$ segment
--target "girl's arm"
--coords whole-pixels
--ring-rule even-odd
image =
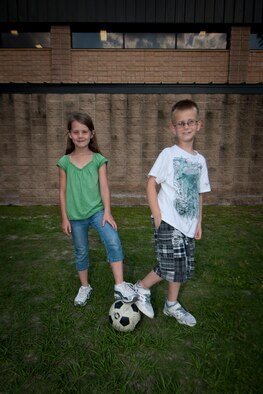
[[[104,213],[103,218],[102,225],[103,227],[107,221],[116,231],[117,229],[117,225],[111,214],[110,199],[110,192],[108,184],[107,173],[107,168],[106,164],[103,164],[99,169],[99,176],[100,190],[103,203],[104,207]]]
[[[152,176],[150,176],[148,180],[147,186],[146,190],[148,203],[151,210],[154,221],[155,226],[156,230],[160,226],[162,218],[161,219],[161,214],[158,202],[157,187],[156,178]]]
[[[60,204],[62,219],[62,230],[66,235],[70,235],[71,233],[71,226],[69,221],[67,217],[66,208],[66,183],[67,181],[66,174],[63,169],[59,167],[59,196]]]
[[[203,200],[203,196],[200,192],[199,197],[199,220],[196,232],[195,237],[196,240],[200,240],[202,236],[202,210]]]

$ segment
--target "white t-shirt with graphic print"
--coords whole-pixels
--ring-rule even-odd
[[[191,154],[175,145],[164,149],[159,155],[148,175],[156,177],[156,181],[161,187],[158,196],[158,201],[161,212],[162,220],[169,224],[180,231],[192,239],[195,235],[199,219],[199,193],[203,193],[211,191],[206,162],[205,158],[195,150],[195,154]]]

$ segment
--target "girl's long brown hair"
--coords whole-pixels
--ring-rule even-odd
[[[68,120],[68,131],[70,132],[72,128],[72,125],[73,121],[77,121],[82,124],[88,127],[90,131],[94,132],[94,126],[93,122],[91,118],[88,114],[79,112],[73,112],[70,116]],[[95,133],[93,133],[93,137],[91,138],[88,146],[90,150],[94,152],[95,153],[101,153],[98,145]],[[68,135],[67,142],[66,150],[65,154],[69,154],[73,152],[75,148],[75,146],[70,137]]]

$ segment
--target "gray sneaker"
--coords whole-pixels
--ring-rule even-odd
[[[193,315],[192,315],[183,308],[177,300],[174,305],[168,306],[166,301],[163,311],[164,315],[175,317],[177,321],[181,324],[184,324],[189,326],[193,326],[196,324],[196,320]]]
[[[85,287],[81,286],[79,289],[77,296],[75,297],[74,304],[76,306],[85,306],[87,302],[87,301],[90,297],[93,289],[92,289],[90,285],[87,286],[89,287]]]
[[[114,286],[114,298],[117,300],[121,300],[125,303],[131,303],[135,302],[138,298],[138,297],[134,289],[134,286],[130,283],[124,282],[120,284]]]
[[[138,299],[136,302],[136,304],[139,310],[144,314],[150,318],[153,318],[154,316],[154,312],[153,308],[151,304],[151,293],[149,289],[144,289],[143,287],[139,286],[138,281],[134,286],[134,290],[136,291],[138,298]]]

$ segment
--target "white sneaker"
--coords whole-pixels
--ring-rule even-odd
[[[189,326],[193,326],[196,324],[196,320],[193,315],[192,315],[183,308],[177,300],[174,305],[168,306],[166,301],[163,311],[164,315],[175,317],[177,321],[181,324],[184,324]]]
[[[125,303],[131,303],[135,302],[138,298],[137,294],[134,289],[134,287],[131,283],[123,282],[120,284],[118,284],[114,286],[114,298],[117,300],[121,300]]]
[[[150,318],[153,318],[154,316],[154,312],[153,308],[151,304],[151,293],[149,289],[145,289],[139,285],[138,281],[134,286],[134,290],[136,291],[138,298],[138,299],[136,302],[136,304],[139,310],[144,314]]]
[[[87,302],[88,298],[89,299],[93,289],[92,289],[90,285],[87,286],[89,287],[85,287],[81,286],[79,289],[77,296],[75,297],[74,304],[76,306],[85,306]]]

